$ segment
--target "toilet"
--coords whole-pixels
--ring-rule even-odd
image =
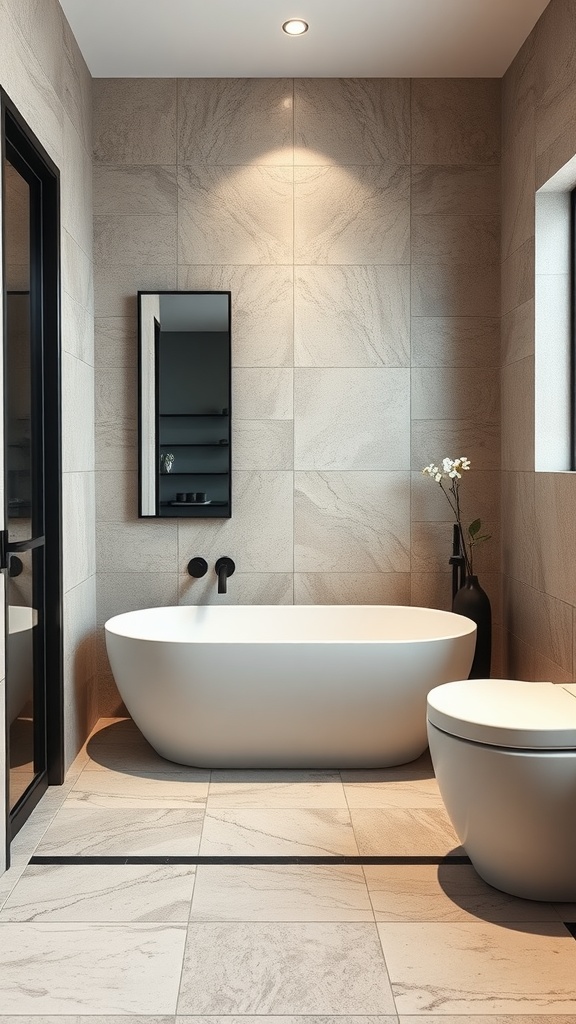
[[[428,695],[427,725],[431,755],[440,792],[455,830],[478,875],[495,888],[525,899],[566,902],[576,900],[576,685],[497,679],[453,681],[434,688]]]

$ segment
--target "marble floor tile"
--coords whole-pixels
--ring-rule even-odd
[[[131,719],[109,721],[101,720],[102,727],[90,737],[86,745],[86,750],[90,759],[85,766],[85,771],[91,771],[107,769],[125,772],[172,773],[179,770],[179,766],[161,757],[145,739]]]
[[[458,839],[445,812],[441,808],[423,809],[396,808],[357,808],[350,811],[360,856],[445,856],[451,853],[463,854]]]
[[[226,809],[206,812],[200,850],[201,855],[337,855],[358,856],[358,850],[348,812],[340,809],[243,809],[235,811]]]
[[[7,1014],[24,1015],[23,1020],[37,1014],[88,1014],[141,1014],[158,1015],[175,1013],[186,933],[185,927],[173,925],[119,925],[41,924],[28,922],[24,924],[10,923],[0,925],[0,1005]]]
[[[215,924],[190,924],[186,947],[178,1010],[182,1014],[296,1014],[325,1015],[394,1013],[394,1005],[385,965],[374,926],[369,924],[330,923],[270,924],[259,923]]]
[[[420,778],[417,773],[396,773],[395,777],[382,781],[377,778],[371,779],[367,771],[365,780],[348,784],[344,781],[344,788],[349,808],[443,808],[444,806],[435,778],[425,779]]]
[[[150,855],[197,855],[203,817],[203,810],[157,809],[141,809],[86,806],[63,808],[58,814],[44,836],[37,852],[42,855]]]
[[[199,1016],[177,1015],[175,1024],[397,1024],[398,1020],[397,1016],[383,1015],[373,1015],[367,1016],[357,1015],[317,1016],[295,1015],[288,1016],[284,1015],[267,1016],[263,1015],[248,1015],[236,1016],[232,1015],[207,1017]],[[130,1024],[148,1024],[148,1020],[140,1022],[140,1019],[132,1018]],[[555,1018],[554,1024],[569,1024],[562,1018]],[[103,1024],[98,1019],[92,1018],[93,1024]],[[72,1019],[68,1024],[84,1024]],[[122,1024],[113,1020],[110,1024]],[[47,1021],[47,1024],[56,1024],[56,1022]],[[499,1020],[494,1024],[503,1024]],[[22,1024],[22,1022],[14,1022],[14,1024]],[[519,1024],[524,1024],[520,1018]],[[164,1024],[164,1020],[157,1023]],[[4,1018],[0,1017],[0,1023]]]
[[[213,771],[208,796],[207,809],[222,808],[336,808],[347,809],[347,804],[339,772],[305,771]]]
[[[27,857],[21,856],[15,860],[11,857],[11,865],[9,869],[0,874],[0,910],[2,909],[22,875],[26,867],[28,859]]]
[[[368,922],[374,919],[362,868],[358,865],[269,865],[198,865],[190,921],[300,921],[349,921]]]
[[[482,880],[471,865],[461,864],[446,865],[398,864],[394,865],[364,865],[364,873],[377,921],[434,922],[485,921],[500,922],[529,921],[558,921],[557,915],[551,904],[519,899],[495,889]]]
[[[210,771],[184,769],[168,774],[137,772],[126,773],[109,771],[89,772],[83,773],[73,787],[66,801],[66,807],[92,805],[97,807],[138,808],[176,808],[185,809],[204,805],[208,794]]]
[[[81,865],[32,865],[28,867],[8,898],[0,914],[0,922],[8,921],[129,923],[136,922],[176,922],[187,923],[194,884],[195,867],[186,865]]]
[[[135,1016],[131,1014],[128,1019],[125,1015],[120,1016],[100,1015],[67,1014],[32,1016],[28,1015],[24,1018],[21,1014],[4,1016],[0,1014],[0,1024],[129,1024],[168,1024],[174,1024],[174,1016]],[[373,1018],[374,1024],[387,1024],[384,1018]],[[370,1024],[368,1017],[365,1024]],[[355,1017],[355,1021],[360,1019]]]
[[[400,1024],[576,1024],[576,1018],[572,1015],[549,1015],[531,1014],[527,1015],[505,1014],[485,1015],[481,1014],[447,1015],[424,1014],[416,1016],[410,1015],[400,1015],[397,1019]]]
[[[378,927],[398,1012],[408,1014],[440,1013],[445,1014],[563,1014],[576,1014],[576,943],[560,922],[497,925],[493,923],[462,922],[458,923],[380,923]]]

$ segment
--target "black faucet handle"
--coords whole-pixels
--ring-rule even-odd
[[[218,577],[218,593],[225,594],[227,590],[226,582],[228,577],[232,575],[235,571],[235,563],[229,556],[223,556],[217,560],[215,567],[215,571]]]
[[[187,567],[189,575],[195,578],[200,578],[206,575],[208,568],[208,562],[202,557],[195,557],[190,560]]]

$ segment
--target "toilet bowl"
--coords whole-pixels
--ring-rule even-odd
[[[440,792],[455,831],[479,875],[492,886],[516,896],[533,900],[576,901],[576,684],[487,679],[451,682],[438,686],[428,694],[427,724],[431,756]]]

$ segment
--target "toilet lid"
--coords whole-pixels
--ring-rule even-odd
[[[515,748],[576,749],[576,684],[558,684],[498,679],[453,681],[436,687],[428,694],[428,718],[431,723],[450,735],[482,743]]]

